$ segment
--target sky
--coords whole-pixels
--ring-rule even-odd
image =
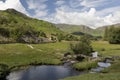
[[[102,26],[115,24],[120,23],[120,0],[0,0],[0,10],[5,10],[9,8],[13,8],[23,13],[24,13],[29,16],[35,18],[42,20],[48,21],[54,23],[60,23],[71,24],[80,25],[84,25],[88,26],[92,28],[97,28]]]

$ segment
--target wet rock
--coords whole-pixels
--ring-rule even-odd
[[[98,66],[104,68],[110,67],[112,65],[110,63],[98,62]]]

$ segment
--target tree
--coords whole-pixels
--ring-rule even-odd
[[[120,44],[120,28],[118,26],[117,28],[111,27],[109,30],[109,43],[114,44]]]
[[[107,26],[105,29],[104,36],[104,40],[108,40],[109,35],[108,28]]]
[[[120,27],[116,27],[112,26],[110,28],[106,28],[105,30],[104,39],[105,40],[109,41],[110,44],[120,44]]]
[[[90,40],[88,37],[89,36],[84,35],[86,36],[81,37],[81,39],[79,43],[74,44],[70,44],[70,46],[72,50],[74,53],[74,54],[79,55],[79,54],[88,55],[93,51]]]

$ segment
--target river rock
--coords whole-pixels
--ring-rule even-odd
[[[110,63],[98,62],[98,66],[101,67],[106,68],[111,66],[111,64]]]

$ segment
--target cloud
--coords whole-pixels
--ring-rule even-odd
[[[56,14],[55,12],[54,16],[52,15],[53,18],[51,19],[47,18],[47,20],[55,23],[64,23],[69,24],[82,25],[80,24],[85,25],[86,25],[92,28],[96,28],[101,26],[113,24],[120,22],[120,11],[118,11],[114,13],[112,14],[114,15],[110,14],[106,16],[102,17],[101,17],[97,15],[97,12],[95,8],[91,8],[89,11],[81,12],[67,12],[60,9],[56,9]]]
[[[44,3],[48,0],[27,0],[28,8],[29,10],[33,10],[34,11],[34,15],[33,13],[32,16],[38,18],[46,16],[48,14],[47,5]]]
[[[120,11],[120,6],[116,6],[114,7],[105,8],[103,9],[98,11],[97,14],[98,15],[102,16],[111,14],[117,11]]]
[[[5,0],[7,1],[2,2],[4,1],[0,1],[0,10],[5,10],[9,8],[12,8],[24,13],[28,15],[27,11],[25,9],[19,0]]]
[[[77,1],[73,0],[70,0],[69,3],[70,7],[72,8],[76,8],[81,6],[81,4],[80,4],[82,0],[75,0]]]
[[[36,10],[35,13],[36,14],[32,17],[37,17],[38,18],[46,16],[48,14],[48,10],[40,11],[42,10]]]
[[[57,0],[55,4],[58,6],[60,6],[64,4],[66,2],[63,0],[58,0],[58,2]]]
[[[83,0],[80,4],[81,6],[88,7],[99,7],[107,4],[110,4],[108,3],[112,1],[104,0]]]
[[[47,6],[47,5],[43,3],[47,1],[48,0],[27,0],[28,8],[31,9],[37,9],[42,10],[46,8]]]
[[[110,25],[120,23],[120,7],[119,5],[113,6],[114,5],[108,6],[104,6],[104,8],[100,6],[111,4],[112,1],[113,3],[113,0],[110,2],[107,1],[109,0],[76,0],[78,1],[73,0],[69,0],[68,4],[62,4],[62,6],[60,6],[56,7],[56,12],[52,14],[46,18],[43,20],[45,20],[56,23],[74,24],[77,25],[86,25],[92,28],[95,28],[107,25]],[[99,10],[95,9],[98,7],[101,9]],[[68,0],[66,0],[67,3]]]

